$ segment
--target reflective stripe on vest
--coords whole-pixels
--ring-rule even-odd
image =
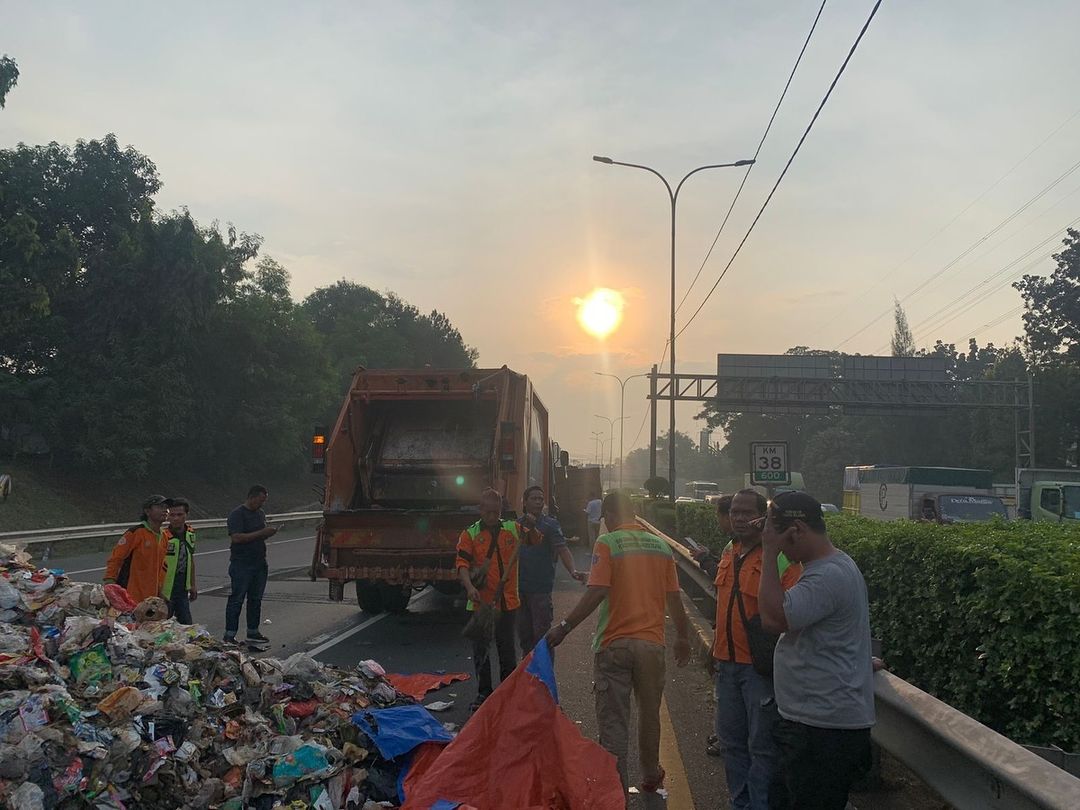
[[[185,527],[183,538],[173,536],[169,539],[165,557],[166,567],[162,591],[167,597],[171,597],[178,561],[179,543],[183,542],[188,550],[187,566],[185,576],[185,588],[190,591],[192,583],[193,560],[195,545],[195,532]]]

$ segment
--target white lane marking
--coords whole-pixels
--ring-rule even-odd
[[[303,566],[298,567],[286,568],[268,572],[268,578],[277,575],[307,571],[309,567]],[[220,591],[225,589],[231,587],[231,582],[220,585],[198,590],[199,595]]]
[[[381,613],[331,638],[314,648],[307,651],[308,656],[315,657],[330,648],[393,614],[387,613]],[[434,589],[428,588],[410,600],[410,606],[424,599],[432,593]]]
[[[79,574],[98,572],[103,572],[106,567],[98,567],[100,568],[85,569],[73,571],[65,571],[65,576],[71,576]],[[273,541],[267,545],[275,545],[286,544],[304,540],[314,540],[315,536],[310,536],[277,541]],[[194,555],[196,557],[205,556],[229,552],[231,548],[227,548],[210,551],[198,552]]]
[[[343,632],[307,652],[309,656],[314,657],[339,643],[387,617],[389,613],[382,613],[368,619],[360,624]]]

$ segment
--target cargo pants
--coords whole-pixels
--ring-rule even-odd
[[[665,679],[665,646],[635,638],[616,639],[596,653],[594,660],[594,681],[595,705],[600,745],[616,757],[619,775],[625,792],[629,787],[627,759],[628,752],[631,696],[635,697],[637,708],[639,762],[642,782],[655,783],[660,777],[659,753],[660,737],[660,708]]]

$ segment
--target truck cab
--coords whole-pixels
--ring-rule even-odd
[[[1033,484],[1031,496],[1031,510],[1033,519],[1039,521],[1073,522],[1080,521],[1080,483],[1060,481],[1038,481]]]
[[[1080,523],[1080,468],[1041,469],[1037,468],[1017,468],[1016,473],[1015,493],[1018,516],[1036,521]]]

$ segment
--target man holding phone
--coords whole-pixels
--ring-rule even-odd
[[[246,500],[231,512],[226,523],[231,543],[229,574],[231,582],[231,589],[226,608],[226,625],[224,641],[235,644],[241,610],[247,601],[247,645],[258,650],[269,649],[270,640],[260,632],[261,604],[268,578],[265,540],[277,533],[277,527],[268,526],[263,508],[269,494],[265,486],[254,485],[249,489]]]

